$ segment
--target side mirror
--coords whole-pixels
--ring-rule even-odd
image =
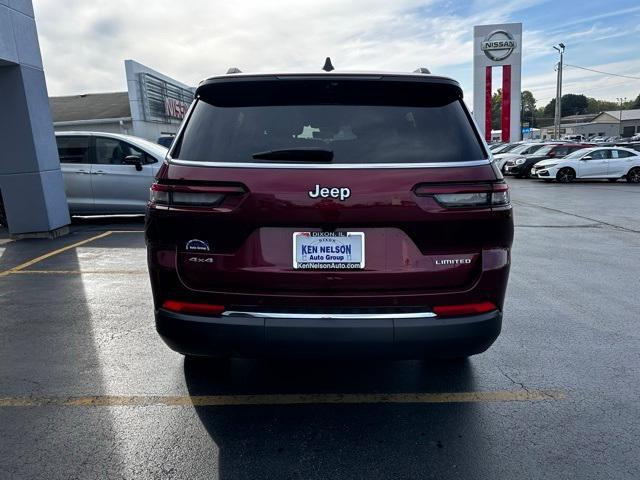
[[[135,166],[137,171],[142,171],[142,160],[140,156],[136,155],[131,155],[124,158],[124,164],[130,165],[134,165]]]
[[[582,157],[581,160],[591,160],[594,158],[590,155],[589,155]]]

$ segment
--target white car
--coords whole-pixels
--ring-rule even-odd
[[[155,176],[167,153],[167,148],[135,136],[97,132],[56,132],[56,139],[69,210],[72,215],[111,214],[145,214],[150,188]]]
[[[519,145],[514,148],[507,151],[507,153],[502,153],[494,154],[493,157],[495,164],[501,172],[502,172],[506,162],[509,160],[524,156],[533,154],[547,144],[541,143],[525,143]]]
[[[569,183],[576,179],[608,179],[613,182],[624,176],[629,183],[640,183],[640,152],[622,147],[597,147],[595,148],[587,148],[578,150],[562,158],[549,159],[536,163],[532,169],[532,177],[542,179],[546,181],[556,180],[562,183]]]

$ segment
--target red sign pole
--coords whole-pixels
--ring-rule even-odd
[[[491,142],[492,119],[491,105],[492,91],[492,69],[491,65],[486,67],[485,86],[485,139],[487,142]]]
[[[505,142],[509,142],[511,135],[511,127],[510,123],[511,117],[511,65],[503,65],[502,86],[502,106],[501,117],[502,139]]]

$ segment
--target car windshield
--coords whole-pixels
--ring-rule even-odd
[[[535,151],[536,155],[546,155],[557,145],[546,145],[542,147]]]
[[[223,94],[218,91],[208,96],[206,90],[197,103],[172,156],[183,160],[234,163],[276,162],[283,160],[290,162],[316,162],[319,156],[308,152],[327,151],[324,159],[334,163],[431,163],[471,161],[486,158],[486,154],[460,97],[451,88],[421,83],[417,85],[407,82],[315,81],[297,80],[254,84]]]
[[[518,144],[505,144],[497,147],[492,150],[493,155],[494,154],[505,153],[510,151],[511,150],[512,150],[518,146]]]
[[[532,153],[534,151],[541,147],[541,145],[522,144],[515,148],[509,151],[509,153],[518,154]]]

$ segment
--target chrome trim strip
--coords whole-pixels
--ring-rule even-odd
[[[367,320],[372,319],[409,319],[432,318],[437,316],[434,312],[397,313],[375,314],[333,314],[327,313],[323,314],[295,313],[258,312],[228,311],[224,311],[221,316],[234,316],[258,318],[299,319],[363,319]]]
[[[174,159],[168,155],[167,158],[170,164],[185,166],[208,167],[233,168],[286,169],[395,169],[418,168],[435,168],[468,167],[486,165],[491,164],[491,159],[456,162],[407,163],[336,164],[322,164],[324,165],[299,163],[279,163],[251,162],[241,163],[219,162],[204,162],[188,160]]]

